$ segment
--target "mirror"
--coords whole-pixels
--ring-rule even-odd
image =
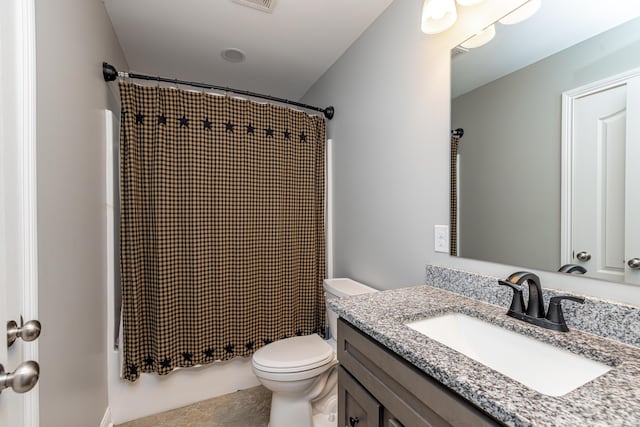
[[[452,50],[452,83],[451,128],[465,130],[452,152],[451,211],[452,255],[548,271],[557,271],[565,264],[579,265],[572,271],[603,280],[640,284],[640,226],[640,197],[635,190],[640,182],[640,119],[640,3],[621,0],[544,0],[535,16],[515,25],[495,24],[496,37],[484,46],[468,49],[458,46]]]

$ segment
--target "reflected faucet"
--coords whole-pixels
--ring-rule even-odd
[[[511,305],[507,313],[507,315],[526,322],[549,329],[565,332],[569,331],[562,313],[561,300],[569,300],[580,303],[584,303],[584,299],[580,297],[568,296],[557,296],[551,298],[547,315],[545,316],[544,303],[542,295],[542,290],[539,277],[532,273],[523,271],[511,274],[506,280],[500,280],[497,282],[501,285],[510,287],[514,291]],[[529,292],[528,304],[525,309],[522,291],[524,284],[528,284]]]
[[[562,266],[561,266],[558,272],[564,273],[575,274],[583,274],[587,273],[587,271],[583,266],[576,264],[566,264]]]

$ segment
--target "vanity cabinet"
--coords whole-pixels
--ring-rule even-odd
[[[339,407],[339,421],[338,426],[371,427],[379,427],[381,417],[382,407],[378,401],[374,398],[343,368],[339,366],[338,377],[339,389],[338,396],[340,404]]]
[[[344,320],[339,318],[338,327],[338,344],[337,353],[340,364],[339,373],[339,427],[388,427],[495,426],[502,424],[452,391],[407,362],[372,339]]]

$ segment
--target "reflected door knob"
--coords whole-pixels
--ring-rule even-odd
[[[586,251],[582,251],[578,253],[577,252],[576,257],[577,259],[582,262],[586,262],[590,260],[591,259],[591,255],[587,252]]]
[[[27,342],[34,341],[39,337],[41,330],[41,323],[37,320],[31,320],[26,323],[23,322],[22,315],[21,318],[20,326],[13,320],[7,322],[7,343],[8,347],[11,347],[18,337]]]
[[[633,258],[629,260],[627,264],[632,269],[640,269],[640,258]]]
[[[39,378],[39,366],[37,362],[33,361],[27,361],[19,365],[13,373],[4,373],[4,368],[0,363],[0,393],[7,388],[12,388],[15,393],[25,393],[31,390],[36,384]]]

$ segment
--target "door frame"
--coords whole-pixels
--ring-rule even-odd
[[[573,213],[573,192],[572,188],[573,174],[573,148],[574,126],[574,111],[575,103],[578,99],[624,85],[630,80],[640,76],[640,67],[567,91],[562,93],[562,121],[561,148],[562,152],[561,159],[561,238],[560,265],[574,263],[572,249],[573,231],[571,225],[571,220]]]
[[[37,245],[37,197],[36,152],[36,65],[35,0],[11,0],[15,3],[11,9],[14,13],[6,17],[12,24],[15,45],[11,46],[3,46],[11,66],[4,64],[8,75],[0,80],[3,92],[6,88],[14,88],[17,96],[4,103],[0,108],[12,109],[17,120],[13,123],[2,123],[14,137],[12,141],[4,141],[3,144],[14,144],[19,160],[18,171],[14,177],[19,188],[19,209],[22,219],[18,229],[22,246],[20,256],[21,283],[17,283],[22,299],[20,311],[26,320],[38,319],[38,274]],[[23,396],[24,427],[39,427],[39,387],[37,386]],[[39,360],[38,339],[28,345],[23,346],[22,352],[24,360]],[[5,245],[5,241],[0,239],[0,245]],[[3,323],[10,319],[0,319]],[[6,328],[0,328],[5,334]],[[2,248],[8,251],[12,248]]]

